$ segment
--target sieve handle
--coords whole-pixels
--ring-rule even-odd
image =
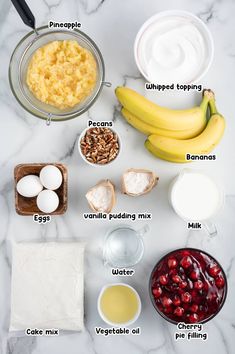
[[[25,24],[35,30],[35,18],[33,14],[25,1],[26,0],[11,0],[11,1],[21,18]]]

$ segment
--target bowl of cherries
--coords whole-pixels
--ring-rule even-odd
[[[201,250],[192,248],[178,249],[167,254],[155,265],[150,277],[149,288],[151,300],[158,313],[166,320],[174,324],[181,322],[188,323],[204,323],[216,316],[223,306],[227,295],[227,283],[226,276],[221,266],[212,256]]]

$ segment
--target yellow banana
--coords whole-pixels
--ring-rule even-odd
[[[148,136],[153,134],[180,139],[189,139],[194,137],[200,134],[204,128],[204,124],[200,124],[199,126],[195,125],[195,127],[188,130],[184,130],[180,131],[176,130],[168,130],[155,127],[148,124],[138,118],[131,113],[125,108],[123,107],[121,111],[122,114],[128,123],[139,131]]]
[[[225,121],[222,115],[216,113],[212,115],[204,131],[198,136],[192,139],[185,140],[181,140],[175,139],[154,135],[150,135],[146,141],[145,146],[151,153],[160,158],[168,161],[175,162],[183,163],[188,162],[186,158],[186,154],[195,154],[197,155],[208,154],[212,151],[222,138],[224,132],[225,126]]]
[[[133,90],[126,87],[117,87],[115,91],[117,97],[120,102],[128,111],[141,120],[147,124],[161,129],[179,131],[192,129],[196,127],[203,129],[206,124],[206,113],[208,102],[210,98],[210,91],[205,91],[201,105],[194,107],[190,109],[180,110],[174,110],[159,106],[155,104]]]

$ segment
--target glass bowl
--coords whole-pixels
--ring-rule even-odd
[[[48,26],[44,26],[37,29],[37,32],[32,31],[25,36],[17,45],[11,56],[9,67],[9,80],[11,89],[16,99],[25,110],[37,117],[46,120],[48,124],[51,121],[62,121],[72,119],[80,115],[89,109],[90,106],[95,102],[99,95],[103,86],[103,85],[110,86],[110,84],[104,81],[105,73],[104,61],[103,60],[102,55],[95,43],[84,33],[76,29],[72,31],[66,30],[48,30]],[[83,101],[72,108],[61,110],[38,100],[29,90],[26,83],[26,77],[29,61],[36,50],[50,42],[57,40],[75,40],[84,48],[88,49],[93,55],[96,61],[97,67],[97,79],[95,87],[89,96]]]
[[[160,259],[154,267],[149,280],[149,292],[152,303],[155,309],[164,319],[173,324],[178,324],[179,322],[190,323],[203,323],[207,322],[216,316],[222,308],[225,302],[227,294],[227,281],[225,273],[223,269],[216,259],[209,254],[199,249],[191,248],[181,248],[168,253]]]

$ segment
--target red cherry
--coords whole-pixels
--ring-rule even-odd
[[[162,292],[162,289],[159,287],[157,287],[153,289],[152,292],[155,298],[156,297],[157,298],[161,296]]]
[[[199,318],[199,316],[195,313],[191,314],[190,313],[189,320],[190,323],[194,323],[198,322]]]
[[[192,290],[191,292],[192,298],[193,299],[197,297],[198,296],[198,292],[196,290]]]
[[[180,263],[184,269],[186,269],[190,267],[192,265],[192,261],[190,257],[188,256],[186,256],[182,258]]]
[[[198,305],[196,304],[192,304],[191,308],[190,306],[190,311],[193,312],[197,312],[198,310]]]
[[[200,280],[196,280],[198,281],[194,282],[194,288],[198,290],[201,290],[202,289],[204,285],[202,281]]]
[[[167,274],[165,275],[161,275],[159,278],[159,280],[162,285],[166,285],[168,282],[168,275]]]
[[[183,303],[185,304],[182,305],[185,311],[188,312],[190,307],[190,304]]]
[[[174,309],[174,314],[179,317],[181,317],[184,313],[184,309],[181,307],[176,307],[175,311]]]
[[[182,302],[186,303],[190,303],[192,298],[190,294],[187,292],[186,292],[182,294],[181,297]]]
[[[210,266],[208,270],[209,275],[211,275],[213,277],[217,276],[221,270],[219,266],[217,265],[212,265],[214,266]]]
[[[176,268],[176,267],[178,263],[176,259],[174,258],[169,258],[168,261],[168,266],[170,269],[175,268]]]
[[[187,287],[187,282],[186,281],[182,281],[179,285],[180,288],[183,289]]]
[[[179,306],[181,303],[179,296],[175,295],[173,299],[173,303],[175,306]]]
[[[180,276],[179,275],[176,275],[172,276],[172,279],[174,283],[180,283],[182,280]]]
[[[172,308],[173,307],[169,306],[167,307],[166,307],[163,309],[164,313],[169,314],[173,313],[172,312]]]
[[[181,288],[177,289],[178,295],[180,295],[180,298],[183,293],[184,293],[184,289],[179,289]]]
[[[173,276],[177,274],[177,269],[172,269],[169,271],[169,275],[172,279]]]
[[[190,274],[190,278],[193,280],[197,280],[199,277],[199,271],[197,270],[193,270]]]
[[[221,276],[217,276],[215,279],[215,283],[218,288],[220,288],[224,287],[225,283],[225,281],[223,277]]]
[[[165,296],[163,297],[162,297],[161,301],[163,306],[166,307],[170,306],[172,304],[172,300],[169,298]]]

